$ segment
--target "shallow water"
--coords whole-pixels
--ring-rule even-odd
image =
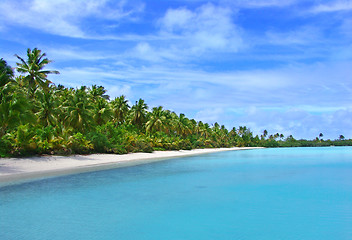
[[[352,239],[352,147],[335,147],[333,148],[311,148],[265,149],[225,152],[175,159],[132,167],[109,170],[48,179],[34,182],[0,188],[0,239],[54,239],[173,239],[320,239]]]

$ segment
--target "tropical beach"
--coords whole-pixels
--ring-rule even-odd
[[[172,151],[156,151],[152,153],[133,153],[121,155],[111,154],[74,155],[72,156],[46,156],[23,158],[5,158],[0,159],[0,186],[50,177],[60,176],[84,172],[103,170],[115,168],[131,166],[169,159],[205,154],[227,151],[232,151],[256,149],[260,147],[235,147],[231,148],[199,149],[190,150]]]
[[[46,70],[47,65],[52,62],[39,48],[28,48],[26,58],[15,54],[18,60],[16,70],[20,75],[16,76],[13,68],[4,59],[0,60],[0,157],[16,157],[42,155],[62,155],[106,153],[124,154],[128,153],[212,148],[251,147],[297,147],[348,146],[352,145],[352,139],[348,139],[342,134],[336,139],[323,139],[324,135],[321,131],[313,140],[295,139],[293,135],[286,136],[278,132],[271,134],[265,129],[260,134],[256,134],[246,126],[233,127],[229,128],[219,122],[210,123],[188,117],[183,113],[178,113],[160,106],[150,108],[142,97],[131,106],[125,95],[121,95],[112,100],[104,86],[82,86],[76,89],[57,84],[48,79],[50,74],[60,74],[58,70]]]
[[[195,1],[119,0],[0,0],[0,240],[140,240],[278,240],[352,240],[352,0],[199,0]]]

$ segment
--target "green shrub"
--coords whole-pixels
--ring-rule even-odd
[[[14,156],[18,156],[33,155],[37,153],[38,153],[37,148],[37,144],[34,137],[35,135],[35,131],[34,133],[33,127],[28,124],[24,125],[21,125],[17,127],[17,129],[7,134],[3,137],[3,139],[11,144],[10,146],[6,146],[11,150],[9,153]]]
[[[82,133],[77,133],[70,137],[69,138],[68,147],[74,152],[72,153],[82,154],[86,154],[90,152],[93,148],[93,144],[91,144],[91,142],[84,137]]]
[[[3,137],[4,138],[0,138],[0,157],[9,157],[11,152],[12,147],[11,146],[11,142]]]
[[[279,143],[277,141],[273,140],[266,140],[268,141],[264,141],[262,146],[264,147],[271,148],[279,147]]]
[[[95,152],[101,153],[112,152],[111,147],[112,149],[112,146],[109,141],[107,137],[104,134],[96,132],[92,132],[90,133],[89,133],[87,138],[88,138],[93,145]]]
[[[114,145],[112,149],[111,149],[113,153],[118,154],[127,154],[128,152],[126,148],[127,147],[125,147],[121,145]]]

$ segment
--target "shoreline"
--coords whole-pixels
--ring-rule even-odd
[[[132,166],[170,159],[173,158],[178,158],[198,155],[218,152],[242,150],[259,149],[263,147],[234,147],[232,148],[215,148],[201,149],[170,151],[155,151],[152,153],[132,153],[119,155],[115,154],[99,154],[83,155],[61,156],[48,156],[21,158],[0,158],[0,187],[54,177],[97,171],[106,170],[116,168]]]

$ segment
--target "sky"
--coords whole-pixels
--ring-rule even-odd
[[[14,54],[25,57],[28,48],[40,48],[52,61],[46,69],[60,71],[60,75],[49,75],[49,80],[68,87],[90,86],[94,84],[104,86],[112,99],[124,94],[132,105],[141,97],[151,107],[161,106],[199,121],[223,124],[228,128],[246,126],[259,135],[266,129],[270,134],[281,133],[287,136],[292,134],[295,138],[313,139],[323,132],[325,139],[337,139],[341,134],[352,139],[352,0],[221,0],[217,1],[187,0],[162,1],[140,0],[0,0],[0,57],[6,60],[12,67],[16,66],[17,59]]]

